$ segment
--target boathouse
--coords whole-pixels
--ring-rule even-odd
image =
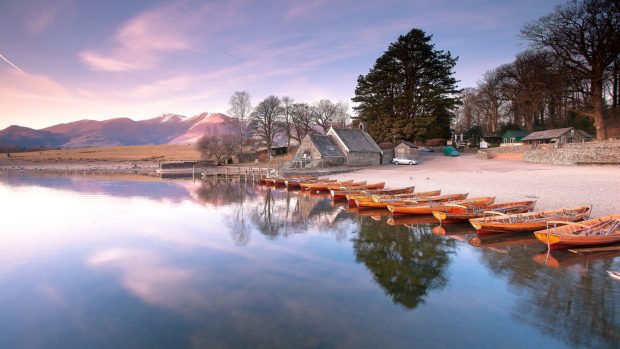
[[[401,141],[395,148],[395,156],[397,157],[410,159],[412,160],[416,160],[417,158],[418,147],[414,144],[406,141]]]
[[[369,134],[359,129],[335,128],[330,128],[326,135],[307,135],[302,141],[294,158],[293,162],[295,167],[312,167],[345,166],[372,166],[381,164],[382,151]]]
[[[534,132],[521,139],[524,143],[533,145],[553,143],[554,144],[559,145],[567,143],[579,143],[593,140],[593,136],[582,130],[576,129],[572,127],[567,128],[563,128]]]

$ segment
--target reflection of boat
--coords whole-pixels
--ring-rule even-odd
[[[539,240],[548,245],[551,249],[564,248],[574,246],[605,245],[620,242],[620,214],[587,220],[579,223],[569,222],[564,222],[560,220],[552,220],[547,224],[560,224],[563,226],[549,228],[545,230],[538,231],[534,233]]]
[[[397,216],[388,218],[387,223],[392,226],[396,225],[421,224],[430,224],[437,223],[433,216]],[[390,212],[386,210],[382,210],[389,214]],[[365,212],[364,211],[359,212]]]
[[[473,198],[464,200],[441,202],[429,202],[418,204],[403,205],[401,206],[389,204],[388,209],[394,215],[432,215],[433,210],[434,211],[445,209],[449,205],[456,204],[464,206],[476,206],[487,205],[494,202],[495,198],[493,197],[483,197],[479,198]]]
[[[385,209],[369,209],[363,210],[355,209],[355,213],[360,216],[377,216],[381,217],[390,215],[389,211]]]
[[[458,224],[453,224],[448,226],[444,226],[440,225],[436,226],[432,229],[433,234],[438,235],[450,237],[458,240],[465,241],[465,236],[468,235],[475,234],[475,230],[468,224],[462,224],[456,223]],[[404,216],[404,218],[408,216]]]
[[[522,213],[531,211],[534,208],[536,201],[521,201],[519,202],[512,202],[492,204],[483,206],[473,206],[449,205],[443,210],[433,211],[433,216],[441,222],[466,222],[470,219],[483,217],[487,214],[495,214],[500,213],[507,214]]]
[[[566,251],[556,251],[552,253],[547,252],[538,254],[531,258],[536,262],[545,265],[557,268],[563,267],[567,267],[575,265],[586,265],[597,260],[608,260],[620,256],[620,251],[611,251],[588,254],[577,254]]]
[[[471,225],[476,229],[479,234],[485,233],[508,232],[531,232],[547,228],[548,221],[569,221],[573,222],[582,220],[590,216],[591,206],[583,206],[574,208],[549,210],[543,211],[518,214],[490,216],[486,216],[481,218],[470,219]]]
[[[469,240],[469,242],[472,246],[479,247],[499,247],[503,246],[526,245],[532,245],[537,243],[537,240],[530,234],[510,234],[504,233],[502,234],[488,234],[478,235]]]

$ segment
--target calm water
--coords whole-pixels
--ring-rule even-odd
[[[450,348],[454,347],[505,348],[619,347],[620,339],[620,283],[608,277],[605,270],[620,269],[618,253],[584,257],[565,253],[544,254],[546,248],[527,236],[489,238],[470,242],[472,230],[463,225],[448,226],[444,235],[424,220],[395,222],[401,225],[388,225],[385,216],[358,216],[342,206],[333,206],[329,199],[235,183],[219,182],[165,181],[145,178],[21,176],[4,174],[0,179],[0,348]]]

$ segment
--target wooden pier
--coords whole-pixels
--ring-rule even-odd
[[[201,173],[203,178],[212,177],[237,178],[242,178],[255,180],[269,176],[275,176],[280,172],[277,168],[263,167],[255,167],[233,166],[215,166],[217,167],[204,168]]]

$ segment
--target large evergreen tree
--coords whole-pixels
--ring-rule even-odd
[[[453,69],[458,58],[451,55],[449,51],[435,50],[430,36],[420,29],[412,29],[408,34],[399,37],[377,61],[367,75],[358,77],[355,96],[352,100],[358,105],[353,108],[358,112],[358,118],[367,123],[369,133],[378,141],[390,141],[394,139],[415,139],[446,138],[450,137],[450,126],[453,110],[459,103],[457,81],[453,76]]]

